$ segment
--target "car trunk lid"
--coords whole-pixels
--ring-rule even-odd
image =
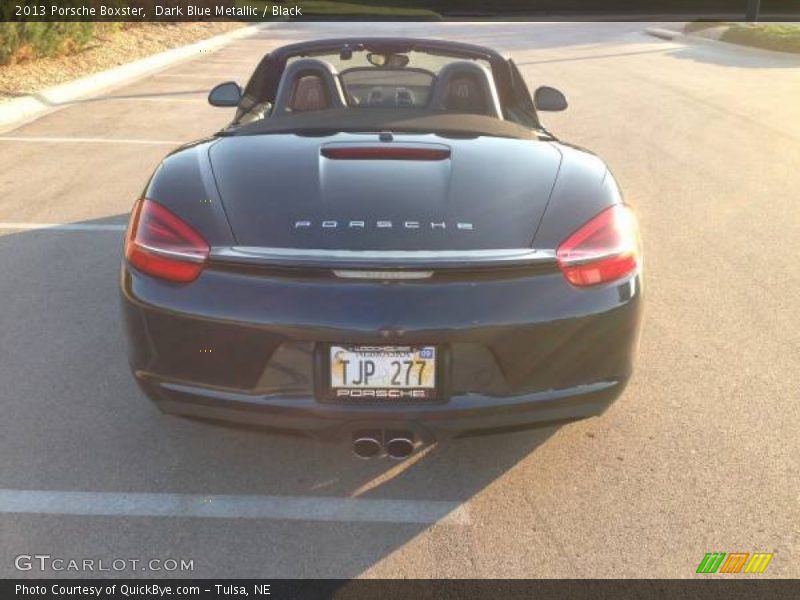
[[[480,136],[458,138],[433,135],[405,135],[343,134],[320,136],[271,134],[224,138],[209,148],[213,171],[237,244],[242,247],[360,251],[406,251],[479,250],[529,247],[550,196],[562,156],[554,146],[545,142]]]

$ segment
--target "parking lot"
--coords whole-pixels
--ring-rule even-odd
[[[122,569],[93,575],[234,577],[691,577],[706,552],[770,552],[775,554],[764,576],[800,577],[800,139],[800,57],[647,37],[644,23],[338,24],[282,24],[104,94],[73,103],[0,136],[0,571],[1,577],[86,576],[93,573],[16,570],[15,557],[26,553],[78,559],[192,559],[193,571]],[[161,157],[178,144],[214,133],[232,117],[230,110],[208,107],[205,97],[212,84],[231,79],[244,83],[261,56],[272,47],[303,39],[364,34],[430,36],[488,45],[511,53],[532,88],[545,83],[563,89],[571,103],[568,112],[542,115],[548,126],[562,139],[590,148],[607,161],[639,216],[645,247],[646,316],[637,373],[624,395],[603,417],[565,426],[461,440],[427,449],[406,462],[356,460],[348,448],[162,416],[140,393],[128,371],[117,294],[122,232],[129,211]]]

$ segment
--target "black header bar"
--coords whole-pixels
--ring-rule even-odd
[[[403,598],[438,599],[567,598],[574,600],[644,598],[651,600],[672,600],[676,598],[690,598],[694,600],[718,600],[794,598],[800,596],[800,580],[735,579],[710,576],[706,579],[684,580],[373,580],[208,580],[177,579],[173,580],[50,579],[46,580],[0,580],[0,597],[4,600],[44,600],[87,599],[116,600],[168,598],[181,598],[187,600],[233,600],[250,599],[289,600]]]

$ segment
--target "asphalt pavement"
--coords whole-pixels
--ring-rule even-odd
[[[292,24],[268,30],[97,97],[78,101],[0,137],[0,576],[495,577],[692,577],[705,552],[774,552],[765,576],[800,577],[800,103],[800,58],[731,47],[686,44],[646,36],[644,23]],[[347,447],[199,423],[160,414],[138,391],[128,371],[117,296],[122,231],[127,214],[161,157],[176,145],[215,132],[231,118],[231,110],[210,108],[204,100],[211,85],[231,78],[243,83],[264,52],[285,42],[362,33],[429,36],[489,45],[512,53],[532,88],[545,83],[563,89],[571,103],[568,112],[544,115],[547,125],[564,140],[592,149],[607,161],[641,220],[646,260],[646,318],[635,380],[605,416],[562,427],[461,440],[433,447],[403,463],[355,460]],[[16,570],[15,556],[36,554],[76,560],[192,560],[193,571],[125,569],[97,572]]]

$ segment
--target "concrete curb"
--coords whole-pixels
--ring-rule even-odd
[[[238,29],[184,46],[172,49],[107,70],[42,90],[36,93],[20,97],[0,104],[0,132],[7,131],[63,107],[73,101],[99,91],[108,90],[141,78],[182,61],[196,57],[200,53],[208,53],[216,51],[235,40],[245,38],[267,28],[270,24],[259,23]]]
[[[645,29],[645,33],[654,37],[667,40],[672,40],[676,37],[682,35],[682,33],[678,31],[662,28],[653,27]]]
[[[728,42],[702,35],[655,27],[645,28],[645,33],[651,36],[666,40],[689,44],[702,45],[724,49],[733,50],[766,57],[779,58],[786,59],[792,57],[800,61],[800,54],[789,52],[783,52],[765,49],[747,45]]]

